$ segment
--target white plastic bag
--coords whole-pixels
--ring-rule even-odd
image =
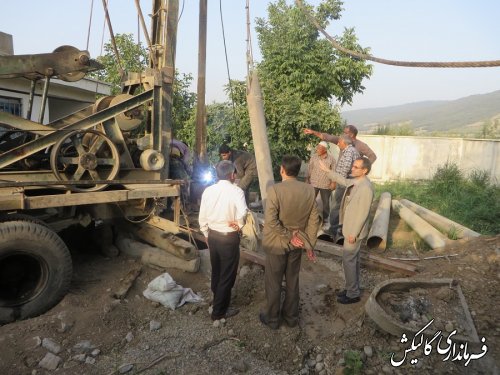
[[[196,294],[189,288],[184,288],[176,283],[168,273],[164,273],[153,280],[149,283],[147,288],[143,293],[144,297],[150,300],[160,303],[164,306],[168,307],[172,310],[174,310],[187,302],[201,302],[202,298]]]

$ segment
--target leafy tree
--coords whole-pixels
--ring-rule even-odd
[[[234,149],[242,149],[253,150],[253,145],[251,142],[252,137],[246,97],[247,89],[245,81],[231,80],[231,85],[225,85],[225,91],[231,102],[227,104],[230,111],[230,116],[227,117],[227,121],[226,132],[224,141],[230,144]]]
[[[193,78],[191,74],[180,73],[176,70],[173,91],[172,125],[175,130],[176,136],[182,139],[186,132],[185,128],[191,125],[191,119],[196,102],[196,94],[189,90]],[[141,43],[137,44],[133,39],[133,34],[117,34],[115,37],[116,44],[123,68],[127,72],[140,72],[145,70],[148,65],[148,60],[149,56],[147,50]],[[112,94],[115,95],[121,93],[122,78],[112,44],[109,42],[104,45],[105,54],[96,58],[103,65],[105,69],[91,73],[92,77],[112,84]]]
[[[115,39],[120,61],[125,72],[142,72],[148,65],[148,53],[145,47],[140,43],[136,43],[133,39],[133,34],[116,34]],[[111,42],[107,42],[104,46],[105,55],[97,57],[97,61],[104,65],[104,69],[89,74],[94,78],[112,84],[112,96],[121,92],[121,88],[122,78],[119,65]]]
[[[333,133],[340,132],[341,126],[339,107],[335,102],[351,103],[354,94],[363,92],[362,80],[371,76],[372,67],[365,62],[336,51],[327,40],[319,38],[319,33],[297,6],[287,5],[285,0],[279,0],[268,6],[268,19],[258,18],[256,28],[263,59],[258,66],[265,102],[265,111],[272,156],[274,166],[284,153],[294,153],[305,159],[309,156],[307,145],[313,140],[301,132],[304,127],[311,127],[324,132]],[[325,28],[331,20],[340,18],[342,1],[338,0],[325,0],[317,7],[306,6]],[[369,50],[360,47],[353,29],[346,29],[338,41],[348,48],[365,53]]]
[[[393,125],[387,124],[377,125],[373,133],[377,135],[383,135],[406,136],[412,136],[416,134],[410,122],[404,122],[399,124]]]
[[[187,143],[189,142],[189,138],[184,138],[187,134],[186,128],[193,127],[192,116],[196,114],[195,108],[197,99],[196,94],[189,89],[193,78],[191,74],[179,73],[176,69],[173,91],[172,125],[176,137]]]
[[[481,128],[481,137],[484,138],[494,139],[498,138],[499,134],[500,124],[500,119],[498,118],[494,118],[492,119],[486,120],[483,124]]]

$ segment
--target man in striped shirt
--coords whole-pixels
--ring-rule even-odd
[[[348,135],[352,139],[352,143],[361,156],[369,159],[372,165],[377,158],[377,157],[373,150],[365,143],[357,139],[358,129],[353,125],[346,125],[343,130],[343,134]],[[340,136],[331,135],[326,133],[319,132],[308,128],[303,130],[304,134],[311,134],[323,140],[337,145],[340,138]]]
[[[360,157],[359,152],[354,148],[352,139],[347,135],[345,134],[339,137],[338,144],[340,151],[338,161],[336,164],[335,171],[345,178],[350,178],[351,171],[353,162]],[[339,233],[341,233],[339,223],[340,211],[340,207],[346,187],[345,186],[337,185],[333,197],[333,206],[330,213],[330,232],[335,236]]]
[[[328,223],[328,219],[330,211],[330,199],[332,190],[335,188],[335,183],[330,180],[325,172],[320,169],[319,161],[322,161],[331,171],[335,171],[335,160],[333,156],[328,153],[328,143],[322,140],[316,147],[316,153],[311,156],[308,166],[308,175],[306,182],[310,184],[314,187],[315,195],[316,197],[320,193],[323,208],[322,213],[323,224],[324,226]]]

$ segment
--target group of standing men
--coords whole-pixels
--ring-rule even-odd
[[[356,303],[360,300],[359,277],[359,252],[361,241],[367,236],[368,216],[373,196],[373,188],[367,175],[376,156],[367,145],[356,139],[357,129],[349,125],[340,137],[305,129],[304,134],[312,134],[322,139],[316,150],[316,155],[311,158],[308,181],[304,183],[297,179],[302,161],[298,156],[284,155],[279,170],[283,182],[268,187],[262,246],[266,254],[265,273],[266,306],[259,315],[260,321],[271,329],[277,329],[282,322],[293,328],[299,321],[299,274],[302,254],[305,250],[309,260],[315,260],[314,248],[321,217],[317,212],[316,197],[320,192],[323,202],[323,223],[330,217],[330,228],[341,231],[344,238],[343,262],[345,277],[345,288],[337,294],[337,302],[344,304]],[[235,282],[239,258],[239,234],[246,216],[247,207],[243,190],[233,184],[236,178],[236,169],[234,164],[220,152],[223,159],[216,167],[219,182],[205,190],[202,197],[199,218],[200,227],[209,245],[212,270],[211,288],[214,295],[212,315],[213,320],[231,317],[239,311],[230,307],[231,290]],[[341,151],[337,161],[327,153],[328,145],[326,141],[338,144]],[[328,213],[328,202],[333,189],[335,190],[332,211]],[[285,280],[285,298],[281,301],[282,281]]]

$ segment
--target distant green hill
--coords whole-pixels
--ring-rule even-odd
[[[360,131],[369,131],[377,125],[395,125],[409,122],[414,129],[420,132],[446,132],[470,134],[480,133],[484,124],[497,124],[500,120],[500,90],[490,93],[470,96],[451,101],[426,101],[388,107],[347,111],[342,112],[342,117],[350,124],[356,125]]]

